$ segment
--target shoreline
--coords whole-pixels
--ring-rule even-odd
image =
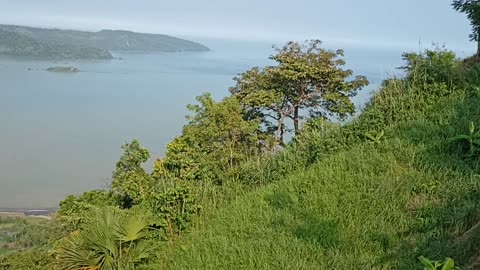
[[[4,208],[0,208],[0,218],[3,217],[24,218],[38,218],[51,219],[51,214],[55,213],[57,209],[20,209]]]

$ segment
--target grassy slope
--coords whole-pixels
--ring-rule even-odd
[[[386,129],[385,140],[378,145],[366,142],[355,145],[347,151],[342,151],[320,161],[309,168],[285,177],[285,179],[239,198],[227,206],[207,214],[193,231],[178,241],[168,245],[153,268],[178,269],[419,269],[416,257],[423,254],[436,260],[450,255],[459,263],[466,264],[475,251],[476,241],[468,241],[469,245],[455,240],[480,219],[480,215],[477,204],[480,200],[480,181],[475,169],[460,159],[455,147],[445,141],[456,134],[466,134],[469,121],[478,121],[480,117],[480,93],[475,91],[457,90],[452,94],[420,107],[405,109],[416,117],[401,117]],[[409,107],[407,94],[400,104],[399,99],[393,91],[389,106],[398,111],[398,106]]]

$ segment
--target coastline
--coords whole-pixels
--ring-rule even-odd
[[[4,208],[0,208],[0,217],[4,217],[23,218],[36,218],[51,219],[51,214],[55,213],[57,209],[20,209]]]

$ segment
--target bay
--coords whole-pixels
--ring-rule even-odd
[[[152,154],[153,159],[162,156],[169,141],[181,132],[187,112],[185,105],[195,102],[195,97],[204,92],[211,92],[216,100],[228,95],[228,88],[234,84],[232,77],[254,66],[263,66],[269,64],[268,56],[274,52],[270,43],[210,40],[199,40],[211,48],[211,52],[193,53],[175,53],[137,54],[112,52],[118,59],[107,61],[72,61],[66,62],[34,61],[0,58],[0,208],[39,208],[54,207],[68,194],[77,194],[87,190],[105,187],[117,160],[121,154],[121,145],[137,138]],[[355,98],[356,104],[361,107],[384,78],[395,72],[395,68],[401,65],[401,52],[392,50],[373,50],[358,48],[346,48],[346,59],[349,67],[353,69],[356,75],[367,75],[372,84]],[[53,66],[71,66],[79,68],[81,72],[73,74],[52,73],[44,70]]]

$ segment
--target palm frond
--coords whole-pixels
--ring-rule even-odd
[[[57,259],[60,270],[73,270],[90,269],[103,270],[134,269],[134,266],[143,262],[151,256],[151,253],[148,245],[141,241],[145,236],[150,221],[148,216],[137,212],[124,211],[113,208],[104,208],[100,209],[92,209],[85,222],[80,230],[61,240],[57,253]]]

